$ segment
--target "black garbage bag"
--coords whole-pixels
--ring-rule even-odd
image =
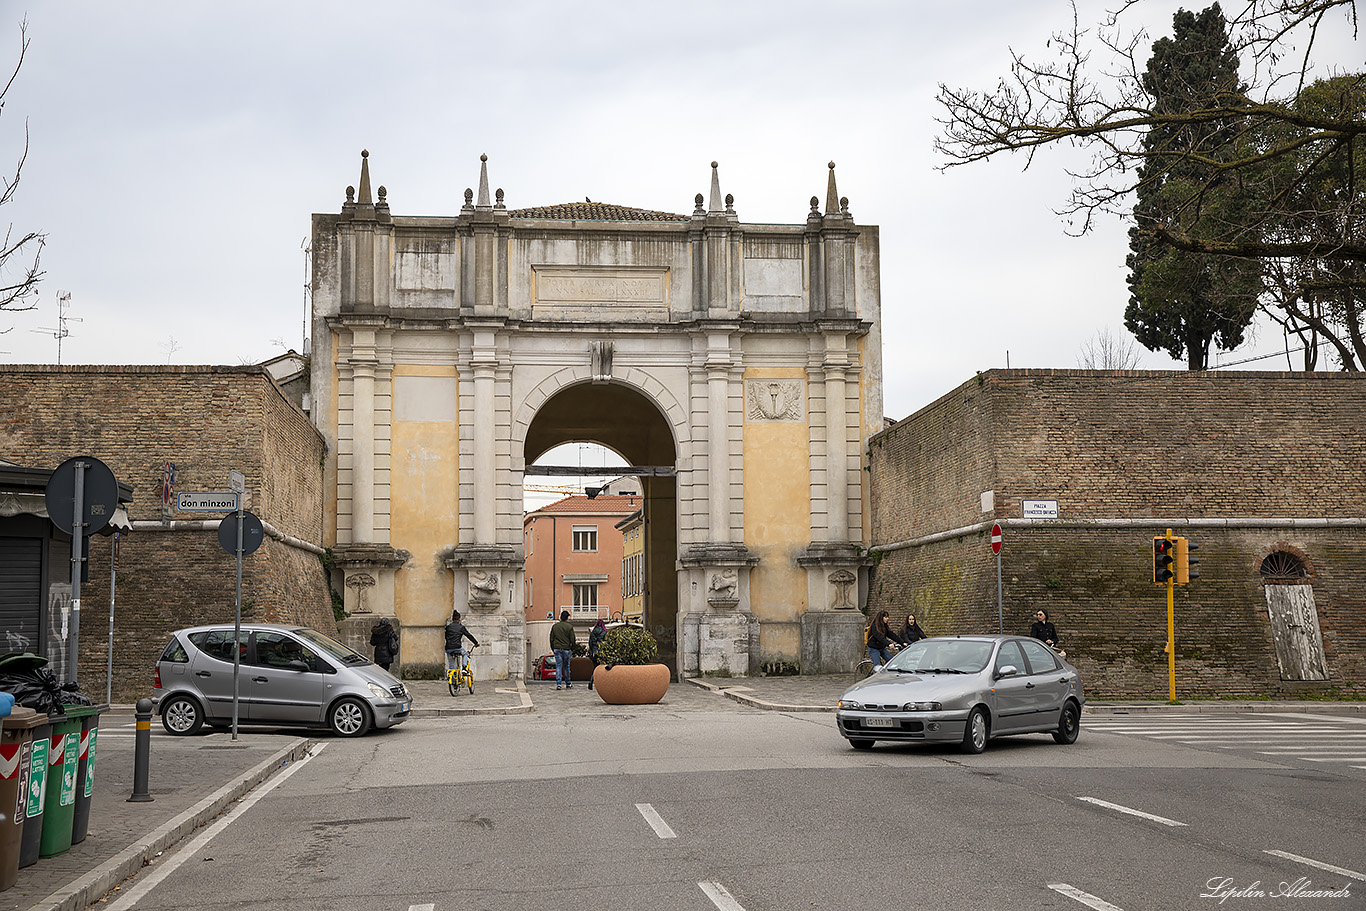
[[[0,671],[0,689],[11,693],[15,698],[17,704],[51,716],[61,716],[65,714],[64,704],[91,704],[88,698],[78,693],[70,692],[58,681],[52,671],[45,667],[35,667],[26,670]],[[73,702],[68,696],[75,696],[84,699],[84,703]]]

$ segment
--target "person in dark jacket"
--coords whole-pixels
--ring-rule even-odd
[[[592,661],[595,670],[599,663],[598,656],[599,648],[606,635],[605,622],[600,618],[596,622],[589,635],[588,648],[588,656]],[[592,691],[595,685],[591,675],[587,688]]]
[[[447,656],[447,670],[453,669],[455,665],[452,661],[457,661],[466,653],[462,646],[462,640],[467,637],[472,644],[471,648],[479,646],[479,642],[467,629],[460,620],[461,616],[459,610],[454,610],[451,619],[445,627],[445,652]]]
[[[909,645],[916,641],[927,638],[927,634],[923,630],[918,624],[914,614],[909,613],[904,625],[900,631],[899,637],[903,645]]]
[[[1030,636],[1056,649],[1057,645],[1057,634],[1054,624],[1049,621],[1047,610],[1039,609],[1036,614],[1036,621],[1031,625]]]
[[[900,637],[892,631],[888,622],[888,613],[884,610],[877,613],[867,629],[867,647],[869,656],[877,665],[886,664],[894,653],[891,647],[893,641],[901,643]]]
[[[391,664],[397,657],[399,649],[399,639],[397,633],[388,617],[381,617],[372,628],[370,643],[374,648],[374,662],[388,672]]]
[[[560,614],[560,620],[552,626],[550,633],[550,644],[556,660],[556,670],[557,690],[564,688],[572,688],[570,673],[570,665],[576,640],[576,634],[567,609]]]

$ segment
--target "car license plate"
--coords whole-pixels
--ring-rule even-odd
[[[897,726],[897,720],[892,718],[876,717],[864,719],[863,724],[865,727],[886,728],[892,728]]]

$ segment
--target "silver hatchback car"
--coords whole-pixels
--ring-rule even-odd
[[[1012,734],[1050,732],[1057,743],[1070,744],[1078,738],[1084,695],[1079,672],[1041,641],[1019,636],[961,636],[923,639],[906,647],[872,675],[844,692],[836,714],[838,730],[855,749],[869,749],[878,741],[959,743],[967,753],[981,753],[990,738]]]
[[[238,724],[258,725],[328,727],[339,736],[361,736],[371,729],[398,725],[411,714],[411,698],[403,683],[366,657],[326,634],[304,627],[253,623],[240,625],[240,638],[235,641],[233,623],[186,628],[175,632],[155,665],[153,702],[168,733],[182,735],[197,733],[204,724],[219,728],[231,725],[234,693],[234,652],[238,660]]]

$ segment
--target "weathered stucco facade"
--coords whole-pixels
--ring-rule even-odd
[[[996,564],[988,538],[993,522],[1003,526],[1002,577],[1004,630],[1025,634],[1038,607],[1049,610],[1063,644],[1095,696],[1168,697],[1166,588],[1152,583],[1152,539],[1168,529],[1199,544],[1199,579],[1175,590],[1177,698],[1363,692],[1366,675],[1366,375],[1322,373],[994,370],[979,375],[870,439],[872,509],[877,538],[869,607],[887,609],[897,624],[912,609],[929,635],[994,632],[998,625]],[[1027,499],[1056,504],[1056,519],[1025,516]]]
[[[745,674],[767,663],[820,671],[857,652],[868,528],[862,452],[882,421],[877,229],[855,223],[828,170],[824,211],[814,196],[803,222],[787,225],[743,224],[712,167],[709,205],[699,192],[691,216],[586,202],[510,211],[488,185],[486,162],[457,216],[392,216],[383,186],[372,195],[365,157],[358,191],[349,190],[340,215],[314,215],[312,414],[330,444],[324,498],[349,610],[396,614],[402,623],[406,658],[439,656],[441,628],[454,607],[488,648],[475,653],[476,672],[481,678],[519,676],[524,666],[522,483],[526,466],[560,442],[591,441],[609,447],[638,469],[645,492],[646,622],[677,674]]]

